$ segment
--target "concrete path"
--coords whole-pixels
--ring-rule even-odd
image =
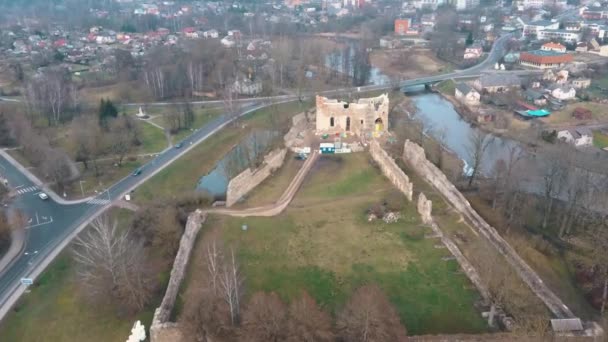
[[[18,228],[11,231],[11,244],[8,250],[5,254],[1,256],[0,261],[0,270],[3,270],[9,265],[13,262],[13,260],[21,254],[25,247],[26,237],[26,229],[22,228]]]
[[[304,180],[306,176],[320,155],[317,151],[313,151],[279,199],[273,204],[258,207],[243,209],[228,209],[224,208],[218,209],[212,209],[205,211],[209,213],[227,215],[237,217],[248,217],[252,216],[265,217],[275,216],[281,213],[291,201],[297,192]]]

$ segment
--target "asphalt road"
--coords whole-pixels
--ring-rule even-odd
[[[0,273],[0,320],[26,288],[20,284],[20,278],[36,278],[78,231],[88,222],[105,209],[109,203],[135,188],[152,175],[161,170],[190,149],[202,142],[214,132],[220,129],[231,120],[224,115],[217,118],[185,139],[181,149],[169,148],[142,166],[140,175],[126,177],[110,187],[107,191],[87,203],[71,204],[60,204],[52,199],[42,200],[36,196],[40,191],[36,185],[17,168],[0,155],[0,173],[7,178],[12,188],[16,188],[18,194],[11,205],[21,210],[28,218],[27,238],[24,252],[6,269]],[[405,87],[430,83],[448,79],[470,78],[479,75],[482,70],[493,67],[494,63],[504,54],[504,44],[509,37],[504,36],[498,39],[485,61],[469,69],[440,75],[403,81],[398,86]],[[323,92],[324,95],[341,94],[352,92],[388,89],[394,85],[373,85],[357,88],[346,88]],[[270,98],[263,98],[254,100],[250,99],[244,109],[248,111],[265,106],[262,102]],[[297,99],[297,96],[281,96],[272,99],[276,101],[287,101]],[[310,93],[306,97],[314,95]]]

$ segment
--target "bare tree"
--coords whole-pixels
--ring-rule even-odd
[[[211,289],[214,293],[218,293],[218,284],[220,273],[221,261],[222,257],[220,249],[218,251],[216,240],[214,240],[207,244],[206,249],[206,258],[209,278]]]
[[[379,287],[375,285],[369,285],[358,288],[354,293],[339,316],[337,321],[340,336],[346,341],[361,342],[404,341],[407,339],[406,330],[401,323],[398,314]]]
[[[223,101],[224,107],[226,114],[230,119],[235,119],[239,117],[240,111],[240,105],[238,101],[238,96],[230,86],[228,86],[224,89],[223,96]]]
[[[276,293],[272,293],[256,292],[251,298],[243,315],[243,333],[247,341],[272,342],[285,341],[287,319],[287,310],[284,304]]]
[[[480,170],[486,150],[492,141],[493,137],[487,133],[480,130],[474,130],[468,141],[467,150],[468,155],[472,163],[471,167],[471,171],[468,182],[468,187],[471,187],[474,181]]]
[[[125,117],[121,117],[112,120],[110,124],[110,134],[107,135],[108,143],[109,148],[112,154],[116,156],[118,166],[121,166],[125,156],[132,150],[133,146],[133,138],[130,133],[131,133],[127,124]]]
[[[92,222],[89,228],[74,240],[73,257],[78,266],[78,275],[88,295],[97,300],[103,301],[111,298],[125,307],[122,307],[129,310],[141,310],[151,297],[150,277],[146,274],[145,253],[141,241],[135,240],[130,233],[130,230],[120,230],[116,221],[112,221],[106,216],[101,216]]]
[[[591,250],[588,261],[595,274],[598,285],[600,285],[602,289],[602,295],[600,313],[604,315],[608,298],[608,227],[604,224],[602,224],[590,231],[589,238]]]
[[[229,259],[224,258],[219,280],[222,298],[224,299],[228,306],[230,311],[230,316],[232,325],[238,324],[240,319],[240,301],[242,294],[243,278],[235,258],[234,249],[231,249]]]
[[[332,324],[331,317],[325,312],[320,309],[315,301],[307,292],[303,292],[300,298],[293,300],[289,308],[289,318],[287,330],[288,334],[286,341],[291,342],[310,341],[327,342],[334,341],[335,337],[332,328]]]
[[[543,183],[544,188],[543,191],[544,199],[542,224],[541,225],[544,230],[547,226],[548,218],[551,216],[555,199],[560,195],[567,179],[567,165],[564,165],[559,158],[549,158],[547,167],[544,168]]]

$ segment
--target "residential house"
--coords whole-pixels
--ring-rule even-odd
[[[577,147],[589,146],[593,144],[593,135],[590,129],[582,128],[575,128],[573,129],[568,129],[559,131],[557,135],[558,139],[568,143],[572,144]]]
[[[544,73],[542,79],[545,81],[553,83],[554,82],[558,84],[565,84],[568,80],[569,72],[566,70],[561,70],[557,72],[555,72],[551,69],[547,69]]]
[[[395,35],[404,35],[417,34],[418,32],[417,30],[413,29],[410,17],[405,19],[396,19],[394,22],[394,31]]]
[[[527,89],[524,94],[526,101],[532,102],[534,105],[539,106],[545,106],[547,102],[545,95],[538,91]]]
[[[455,89],[455,97],[462,103],[468,105],[479,105],[480,101],[480,93],[465,83],[457,83]]]
[[[574,109],[572,113],[572,117],[576,118],[578,120],[588,120],[592,119],[592,111],[588,109],[582,107],[578,107]]]
[[[233,36],[225,36],[225,37],[220,40],[222,41],[220,41],[222,45],[228,48],[234,47],[236,44],[236,42]]]
[[[554,87],[551,91],[551,95],[555,98],[559,100],[569,100],[574,99],[576,95],[576,91],[574,87],[568,86],[556,86],[558,87]]]
[[[505,73],[493,73],[489,74],[483,74],[480,78],[475,81],[473,85],[476,90],[480,92],[491,93],[496,93],[505,92],[510,90],[519,88],[521,85],[521,80],[516,75]]]
[[[563,45],[559,43],[557,43],[549,42],[542,45],[541,50],[546,51],[553,51],[563,53],[567,52],[566,51],[566,47]]]
[[[572,86],[577,89],[584,89],[588,88],[591,84],[591,79],[587,78],[579,78],[581,79],[576,79],[572,81]]]
[[[587,52],[588,50],[588,43],[583,42],[579,42],[576,47],[575,50],[577,52]]]
[[[464,57],[464,59],[478,59],[482,56],[483,51],[482,47],[478,45],[474,45],[465,48]]]
[[[204,33],[203,34],[203,37],[206,38],[219,38],[219,34],[217,30],[213,29],[202,32]]]
[[[526,66],[542,69],[551,68],[561,67],[568,63],[573,62],[573,57],[571,54],[555,52],[556,51],[534,50],[533,51],[523,52],[520,53],[520,64]]]
[[[263,85],[261,81],[256,79],[257,80],[252,80],[247,77],[240,77],[236,79],[232,86],[233,91],[240,95],[252,96],[260,94],[263,90]]]

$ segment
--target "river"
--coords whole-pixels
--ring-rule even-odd
[[[416,119],[422,122],[426,133],[441,141],[449,149],[468,165],[472,164],[472,157],[470,154],[470,137],[474,135],[478,129],[467,122],[459,115],[451,103],[438,94],[425,92],[417,92],[411,97],[417,110],[414,115]],[[482,159],[481,169],[481,173],[488,174],[499,159],[507,160],[509,154],[509,150],[518,146],[524,151],[524,146],[519,142],[499,137],[493,136],[490,141]]]

